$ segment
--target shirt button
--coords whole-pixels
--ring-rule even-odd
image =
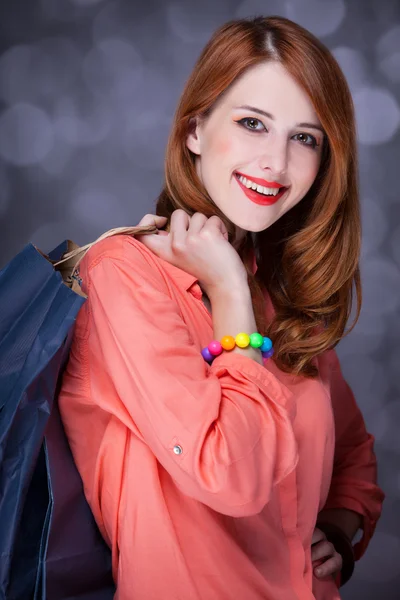
[[[178,455],[182,453],[183,451],[182,447],[178,445],[175,445],[173,449],[173,452]]]

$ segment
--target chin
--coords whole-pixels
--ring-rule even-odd
[[[265,230],[266,229],[272,224],[270,223],[263,227],[257,226],[250,227],[246,230],[253,233],[258,233]]]
[[[240,222],[236,222],[235,220],[235,225],[241,229],[247,231],[247,232],[256,233],[263,231],[272,225],[272,223],[270,222],[264,225],[260,225],[260,223],[250,222],[246,223]]]

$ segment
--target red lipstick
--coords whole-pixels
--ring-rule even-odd
[[[270,182],[264,179],[253,177],[251,177],[245,174],[236,171],[235,174],[238,176],[242,176],[258,184],[266,187],[275,188],[284,187],[283,185],[278,182]]]
[[[269,182],[263,179],[251,177],[251,181],[253,182],[266,187],[277,188],[281,188],[281,189],[276,196],[267,196],[260,193],[255,190],[248,188],[239,180],[239,175],[248,178],[240,173],[236,172],[235,177],[239,185],[248,198],[253,202],[260,205],[273,205],[284,195],[288,188],[284,187],[279,184],[275,182]]]

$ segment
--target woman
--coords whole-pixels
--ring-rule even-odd
[[[135,239],[125,236],[106,239],[93,246],[82,263],[80,274],[88,299],[77,320],[73,344],[60,396],[63,420],[85,492],[103,536],[112,549],[114,574],[119,600],[248,600],[339,599],[338,584],[351,575],[353,551],[350,541],[361,527],[363,536],[354,548],[356,560],[364,553],[379,518],[384,495],[376,484],[376,465],[373,444],[351,391],[343,378],[334,347],[343,336],[351,307],[353,282],[358,295],[357,320],[361,301],[359,274],[360,229],[353,108],[345,78],[329,51],[307,31],[285,18],[260,18],[230,22],[218,30],[204,49],[186,85],[175,116],[166,155],[166,182],[154,215],[146,215],[139,225],[156,225],[160,232]],[[216,343],[212,355],[204,348],[225,338],[226,351]]]

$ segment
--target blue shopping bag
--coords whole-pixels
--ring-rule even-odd
[[[68,250],[66,241],[46,257],[30,243],[0,272],[0,599],[15,600],[112,600],[115,590],[111,573],[111,553],[99,532],[84,496],[81,479],[76,469],[61,422],[57,402],[57,394],[61,375],[67,359],[75,320],[85,298],[69,265],[56,271],[53,263]]]

